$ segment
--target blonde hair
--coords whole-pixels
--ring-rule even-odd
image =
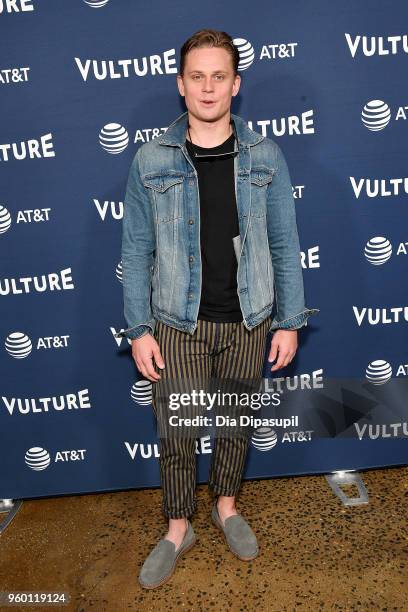
[[[232,59],[233,68],[235,76],[238,72],[238,67],[240,59],[238,50],[234,44],[231,36],[227,32],[211,29],[203,29],[196,32],[189,38],[183,44],[180,51],[180,75],[183,77],[186,58],[188,52],[195,48],[210,47],[217,47],[224,48],[230,55]]]

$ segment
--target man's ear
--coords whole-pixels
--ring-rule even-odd
[[[241,77],[240,75],[236,75],[234,80],[233,89],[233,97],[235,97],[238,93],[240,88],[241,82]]]
[[[182,76],[178,74],[176,78],[177,78],[177,84],[180,95],[184,97],[185,94],[184,89],[184,85],[183,81]]]

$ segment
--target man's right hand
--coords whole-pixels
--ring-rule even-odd
[[[154,369],[152,358],[154,358],[156,365],[160,368],[164,368],[165,366],[160,350],[160,348],[155,338],[149,333],[148,333],[136,339],[132,339],[132,355],[135,361],[137,367],[143,376],[147,379],[153,382],[157,382],[161,377]]]

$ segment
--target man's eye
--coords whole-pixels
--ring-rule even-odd
[[[224,75],[216,75],[216,78],[222,80],[224,77]]]

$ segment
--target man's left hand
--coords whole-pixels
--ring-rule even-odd
[[[269,362],[273,362],[276,358],[278,353],[278,361],[271,367],[271,371],[274,371],[286,366],[291,362],[296,353],[298,345],[297,338],[297,330],[290,330],[278,329],[273,334],[268,360]]]

